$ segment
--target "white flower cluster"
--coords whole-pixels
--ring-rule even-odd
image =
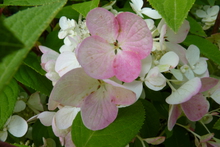
[[[210,27],[214,25],[216,19],[219,11],[219,6],[215,5],[216,6],[210,6],[207,5],[203,6],[200,10],[199,8],[196,12],[196,15],[200,18],[202,18],[202,22],[204,23],[203,29],[206,30],[210,28]]]

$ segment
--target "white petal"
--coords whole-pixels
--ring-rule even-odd
[[[150,30],[152,30],[155,26],[154,25],[154,21],[151,19],[145,19],[144,21],[146,22],[149,29]]]
[[[54,118],[55,118],[57,128],[60,129],[65,129],[69,128],[72,124],[73,121],[77,114],[80,110],[80,108],[66,106],[62,108],[56,113]]]
[[[192,72],[191,68],[188,68],[185,72],[184,74],[188,80],[189,80],[195,77],[193,71]]]
[[[203,18],[207,17],[207,13],[205,11],[201,10],[197,10],[196,13],[197,16],[201,18]]]
[[[39,111],[43,111],[43,106],[41,102],[40,96],[38,92],[36,92],[32,94],[29,99],[27,103],[30,108],[34,111],[36,112]]]
[[[55,67],[55,70],[59,75],[61,77],[69,71],[76,68],[81,67],[79,64],[79,63],[76,57],[75,53],[71,52],[65,52],[61,54],[60,55],[57,59]]]
[[[59,20],[59,25],[62,30],[64,30],[68,28],[68,22],[67,24],[68,19],[64,16],[62,16]]]
[[[184,84],[178,89],[175,91],[173,91],[171,95],[166,98],[166,102],[169,104],[180,104],[189,100],[190,98],[198,93],[201,87],[201,82],[200,78],[196,77],[188,81]]]
[[[146,73],[147,74],[151,67],[152,63],[152,56],[150,55],[145,58],[146,59],[141,60],[142,66],[142,68],[139,76],[141,77],[145,77]]]
[[[205,73],[207,69],[207,65],[206,58],[202,58],[202,56],[199,60],[199,62],[195,65],[195,69],[192,70],[197,74],[200,75]]]
[[[142,13],[154,19],[158,19],[163,18],[161,16],[157,11],[150,8],[143,8],[142,11]]]
[[[138,9],[139,10],[142,8],[143,4],[143,0],[131,0],[132,2]]]
[[[219,10],[219,6],[215,5],[215,6],[210,7],[212,8],[207,9],[207,12],[208,16],[212,16],[217,15]]]
[[[21,117],[17,115],[13,115],[11,118],[11,120],[8,125],[8,130],[13,136],[18,137],[22,137],[27,132],[28,126],[26,121]]]
[[[129,83],[125,83],[122,85],[129,89],[133,91],[134,92],[135,92],[137,100],[139,97],[140,97],[143,89],[143,82],[142,81],[138,81],[134,80],[134,81]]]
[[[174,69],[172,69],[170,70],[173,75],[177,80],[182,81],[183,80],[183,76],[180,70]]]
[[[8,132],[6,131],[0,131],[0,141],[4,141],[2,142],[6,141],[8,134]]]
[[[41,123],[45,126],[51,126],[52,124],[52,120],[54,116],[56,113],[57,112],[53,112],[45,111],[41,113],[40,113],[37,118],[40,119]]]
[[[186,53],[186,59],[187,59],[189,64],[190,64],[191,67],[195,65],[199,60],[200,56],[200,51],[198,47],[194,45],[190,45],[187,50]]]
[[[160,65],[169,65],[168,71],[169,69],[171,69],[175,68],[178,64],[179,63],[179,59],[178,55],[174,52],[172,51],[170,51],[168,52],[162,56],[159,62]],[[161,72],[167,71],[167,70],[163,70],[161,71],[160,69],[160,73]]]
[[[16,112],[15,113],[23,111],[26,107],[26,105],[24,101],[22,100],[18,100],[18,102],[17,100],[14,108],[14,111],[12,112]]]

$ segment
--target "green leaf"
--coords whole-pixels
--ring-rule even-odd
[[[18,69],[21,64],[23,60],[27,55],[30,49],[32,48],[39,37],[49,24],[66,2],[66,0],[60,0],[60,1],[55,2],[48,5],[30,8],[19,12],[10,17],[6,19],[5,20],[5,25],[13,31],[17,38],[18,38],[24,43],[25,47],[9,55],[2,59],[2,61],[0,64],[0,94],[4,86],[8,84],[10,80]]]
[[[4,5],[17,6],[30,6],[43,5],[47,4],[56,3],[60,1],[61,0],[4,0],[4,4],[3,2]]]
[[[75,10],[71,7],[73,6],[66,6],[64,7],[63,7],[61,11],[56,15],[56,18],[61,18],[59,17],[65,16],[70,19],[75,19],[73,20],[78,21],[79,15],[79,13]]]
[[[137,101],[136,103],[128,107],[124,108],[120,108],[119,111],[118,116],[115,121],[106,128],[102,130],[94,131],[87,129],[84,125],[82,121],[80,113],[77,115],[73,122],[72,129],[71,134],[72,132],[72,138],[75,145],[81,147],[96,147],[100,146],[111,147],[121,147],[127,145],[135,136],[137,134],[143,123],[145,114],[143,106],[141,102]]]
[[[214,125],[213,128],[214,129],[220,130],[220,119],[218,119]]]
[[[3,23],[2,19],[0,19],[0,36],[4,36],[5,37],[1,37],[0,44],[0,62],[1,60],[1,59],[14,51],[15,51],[23,47],[24,47],[23,43],[16,37],[14,35],[10,30],[10,29],[6,27]]]
[[[85,17],[86,17],[87,13],[91,10],[97,7],[98,7],[99,1],[101,0],[93,0],[91,1],[77,4],[73,4],[72,7],[72,8],[81,14]]]
[[[33,141],[36,147],[38,147],[42,145],[43,145],[43,136],[45,139],[50,138],[54,140],[55,140],[56,144],[56,147],[60,147],[61,146],[59,141],[57,137],[54,134],[51,126],[48,127],[41,124],[42,123],[38,120],[37,120],[32,127],[33,127],[32,133]]]
[[[202,37],[206,37],[207,36],[203,29],[202,30],[201,24],[199,24],[196,20],[189,16],[187,18],[188,22],[189,20],[190,26],[190,33],[194,34],[195,35],[201,36]]]
[[[48,96],[49,96],[50,93],[52,89],[52,85],[51,81],[49,81],[46,77],[41,75],[29,67],[25,65],[21,65],[18,71],[15,75],[15,79],[19,81],[21,83],[31,88],[41,92]]]
[[[60,48],[63,44],[64,46],[64,42],[63,39],[59,39],[58,36],[58,31],[53,31],[51,32],[47,35],[45,43],[43,45],[49,48],[52,48],[50,49],[57,51],[58,53]]]
[[[140,132],[141,137],[144,138],[156,137],[159,130],[160,125],[158,112],[157,111],[153,105],[153,104],[146,100],[142,99],[141,101],[145,109],[145,115],[146,113],[144,124],[141,129]]]
[[[213,44],[209,41],[201,37],[193,35],[188,35],[183,43],[184,45],[188,46],[192,44],[196,45],[200,50],[201,54],[205,55],[208,58],[213,61],[217,64],[220,65],[220,59],[219,61],[220,53],[220,52],[217,46]]]
[[[149,0],[150,4],[158,11],[165,20],[168,26],[174,30],[174,32],[177,32],[179,28],[182,24],[184,20],[187,16],[188,13],[195,1],[196,0]]]
[[[46,73],[42,68],[40,64],[41,64],[40,59],[35,53],[31,52],[29,52],[29,53],[25,59],[24,60],[24,64],[25,64],[36,71],[37,72],[42,75],[45,75]]]
[[[19,89],[17,84],[15,80],[11,80],[11,82],[6,86],[5,87],[2,92],[1,94],[0,92],[0,105],[1,103],[0,110],[0,131],[1,129],[4,125],[9,117],[10,116],[12,115],[14,108],[14,106],[17,100],[17,97],[19,93]]]
[[[165,140],[164,145],[165,143],[165,147],[189,147],[191,146],[190,141],[189,135],[187,131],[183,128],[176,126],[175,126],[173,130],[173,134],[172,137],[169,138]]]
[[[214,44],[216,44],[220,50],[220,33],[215,33],[217,34],[212,34],[211,37],[205,38]]]

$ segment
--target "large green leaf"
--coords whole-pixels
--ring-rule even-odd
[[[145,109],[145,115],[146,113],[144,124],[141,129],[140,132],[141,137],[144,138],[156,137],[159,130],[160,124],[159,119],[159,115],[153,104],[146,100],[142,99],[141,101]]]
[[[19,93],[19,89],[17,84],[15,80],[11,80],[11,81],[3,90],[1,94],[0,92],[0,102],[1,106],[0,107],[0,131],[1,129],[4,125],[9,117],[10,116],[12,115],[14,108],[15,102],[16,104],[17,97]]]
[[[31,88],[37,90],[35,91],[39,91],[47,95],[48,97],[52,89],[52,85],[51,81],[49,81],[46,77],[41,75],[34,70],[27,66],[23,65],[21,65],[17,73],[16,73],[14,77],[20,82],[25,85]]]
[[[209,41],[201,37],[193,35],[188,35],[183,43],[183,44],[188,46],[192,44],[196,45],[200,50],[201,54],[205,55],[207,57],[211,60],[215,62],[216,64],[220,65],[220,59],[219,61],[220,53],[220,52],[217,46],[213,44]]]
[[[2,4],[6,5],[21,6],[32,6],[39,5],[50,4],[55,2],[59,2],[61,0],[4,0],[4,3]]]
[[[81,14],[85,17],[86,17],[87,13],[91,10],[97,7],[98,7],[99,1],[101,0],[93,0],[91,1],[77,4],[73,4],[72,7],[72,8]]]
[[[96,147],[100,146],[111,147],[120,147],[124,146],[130,142],[135,136],[137,134],[143,123],[144,119],[145,112],[142,103],[138,100],[136,103],[128,107],[124,108],[120,108],[119,111],[118,116],[115,121],[106,128],[102,130],[94,131],[87,129],[84,125],[82,121],[80,113],[77,116],[73,122],[72,129],[72,137],[74,144],[78,147]]]
[[[1,59],[5,56],[11,53],[12,52],[17,50],[23,47],[24,47],[23,43],[16,37],[14,35],[10,30],[10,29],[6,27],[3,23],[2,19],[0,19],[0,36],[2,36],[4,37],[1,37],[0,42],[0,61],[1,63]]]
[[[66,0],[61,0],[50,4],[31,8],[21,11],[6,19],[5,20],[5,25],[12,30],[17,38],[18,38],[24,43],[25,47],[9,55],[2,59],[2,61],[0,64],[0,93],[5,85],[9,83],[10,80],[13,76],[21,63],[28,53],[31,48],[32,48],[39,37],[49,24],[66,2]]]
[[[189,20],[190,28],[190,33],[192,33],[192,34],[200,36],[205,37],[207,36],[203,29],[202,28],[201,24],[199,24],[196,20],[189,16],[187,18],[188,22]]]
[[[149,0],[150,4],[158,11],[165,20],[169,27],[173,29],[176,33],[177,32],[179,28],[182,24],[184,20],[187,16],[188,13],[195,1],[196,0]]]

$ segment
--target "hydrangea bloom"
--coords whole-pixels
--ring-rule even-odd
[[[126,82],[132,82],[136,78],[137,78],[141,70],[141,60],[145,58],[149,55],[152,48],[152,40],[151,33],[148,28],[146,22],[136,15],[132,13],[128,12],[124,12],[119,14],[115,17],[112,13],[103,8],[95,8],[88,13],[86,20],[87,26],[91,36],[82,41],[76,53],[80,64],[88,75],[94,78],[101,79],[111,78],[109,77],[116,76],[120,80]]]
[[[57,83],[53,89],[49,98],[49,109],[54,110],[59,104],[67,106],[81,107],[81,112],[82,118],[84,123],[89,129],[96,130],[102,129],[106,127],[115,120],[116,116],[117,116],[118,110],[117,106],[122,105],[129,105],[133,104],[136,100],[135,93],[127,89],[121,85],[114,82],[108,79],[100,80],[94,79],[87,75],[82,68],[77,68],[72,70],[67,73],[62,77],[60,79]]]

